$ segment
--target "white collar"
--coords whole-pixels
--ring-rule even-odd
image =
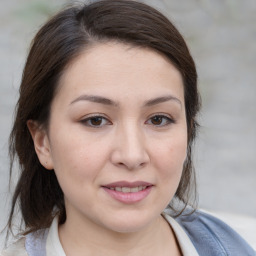
[[[53,221],[49,230],[49,231],[46,243],[46,255],[49,256],[66,256],[66,255],[61,244],[59,239],[58,228],[58,217],[56,216]]]
[[[171,216],[164,212],[162,215],[170,225],[172,228],[175,234],[178,241],[180,247],[182,251],[183,256],[199,256],[199,255],[195,248],[190,239],[179,223],[173,218]]]

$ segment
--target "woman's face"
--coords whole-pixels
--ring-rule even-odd
[[[53,168],[64,193],[68,221],[92,224],[105,229],[121,232],[132,232],[142,229],[155,221],[160,215],[174,195],[179,183],[186,155],[187,141],[187,131],[182,78],[178,70],[165,58],[159,54],[149,49],[138,48],[117,43],[97,44],[79,56],[66,70],[60,82],[58,91],[52,103],[49,129],[42,142],[44,158],[38,153],[40,160],[49,169]]]

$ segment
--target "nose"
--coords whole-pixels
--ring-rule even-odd
[[[111,159],[112,163],[117,166],[125,168],[129,170],[134,170],[143,167],[149,163],[150,159],[148,152],[146,148],[146,141],[145,136],[140,128],[135,125],[127,125],[127,126],[117,129],[115,136],[114,148],[112,152]]]

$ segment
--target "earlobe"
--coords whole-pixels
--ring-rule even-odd
[[[53,164],[49,139],[47,133],[37,122],[32,120],[28,120],[27,122],[27,126],[28,128],[34,143],[34,147],[37,155],[40,162],[46,169],[51,170],[53,169]]]

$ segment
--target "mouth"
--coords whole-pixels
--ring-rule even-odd
[[[123,203],[129,204],[138,202],[142,200],[148,196],[152,190],[153,184],[145,182],[139,181],[135,182],[131,182],[121,181],[122,182],[117,182],[109,184],[102,186],[102,187],[105,191],[109,195],[116,200]]]
[[[120,192],[127,193],[135,193],[144,190],[148,187],[150,187],[154,185],[152,184],[147,182],[141,181],[130,182],[124,181],[120,181],[116,182],[104,185],[102,186],[108,189]]]
[[[125,193],[135,193],[146,189],[148,187],[146,186],[139,186],[135,187],[111,187],[108,189],[113,190]]]

